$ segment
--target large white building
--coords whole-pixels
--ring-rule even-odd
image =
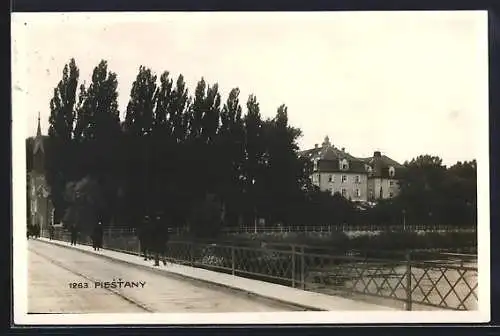
[[[302,151],[298,154],[307,158],[313,163],[313,171],[311,177],[313,184],[317,186],[323,191],[328,191],[332,193],[339,193],[344,197],[351,200],[360,202],[373,201],[395,197],[399,192],[399,178],[404,167],[397,162],[384,155],[378,151],[374,152],[373,157],[367,158],[358,158],[353,156],[346,152],[344,148],[338,148],[331,144],[327,135],[324,140],[321,146],[315,145],[314,148]]]

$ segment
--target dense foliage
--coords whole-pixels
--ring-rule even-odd
[[[407,170],[400,197],[363,212],[351,202],[339,196],[318,191],[309,180],[311,163],[299,157],[297,142],[302,132],[289,124],[286,105],[279,106],[274,118],[263,119],[257,98],[251,94],[242,108],[239,88],[233,88],[224,101],[217,84],[208,84],[202,77],[191,96],[181,74],[176,80],[166,71],[158,77],[151,69],[141,66],[132,87],[123,122],[120,121],[117,99],[117,75],[108,69],[107,61],[102,61],[94,68],[90,84],[79,84],[79,71],[73,59],[64,68],[62,79],[56,87],[50,104],[49,135],[50,155],[47,159],[47,177],[56,211],[56,221],[80,209],[92,209],[93,216],[106,224],[134,226],[146,215],[152,216],[160,213],[167,226],[190,226],[192,231],[207,234],[224,225],[253,224],[256,218],[265,218],[267,223],[281,223],[291,225],[307,225],[375,221],[387,223],[400,222],[403,209],[408,222],[430,221],[434,221],[469,225],[475,223],[476,162],[458,164],[448,169],[442,166],[439,158],[423,156],[407,163]],[[78,215],[82,226],[91,220]]]
[[[374,208],[364,214],[364,220],[374,224],[405,225],[403,224],[432,225],[439,224],[453,226],[468,227],[475,226],[477,221],[477,168],[475,160],[468,162],[459,162],[448,168],[443,166],[440,158],[427,155],[422,155],[405,164],[404,174],[400,182],[400,195],[395,198],[381,202]]]

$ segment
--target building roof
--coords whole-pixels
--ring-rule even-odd
[[[36,135],[25,139],[26,153],[26,157],[27,171],[29,172],[35,169],[34,164],[34,157],[39,153],[45,156],[47,148],[51,149],[48,146],[49,136],[45,135],[42,135],[40,123],[40,115],[39,113]]]
[[[340,161],[343,159],[347,159],[350,168],[344,172],[368,173],[367,169],[369,169],[367,166],[371,167],[370,177],[390,177],[389,172],[390,167],[395,168],[395,174],[397,177],[399,171],[405,168],[401,164],[385,155],[382,155],[380,151],[375,151],[373,156],[368,158],[358,158],[353,156],[343,149],[345,148],[339,149],[330,144],[328,136],[327,138],[326,136],[322,146],[315,145],[315,148],[310,149],[298,152],[300,156],[310,159],[311,161],[318,160],[318,170],[322,172],[335,172],[342,171],[340,168]]]
[[[305,157],[309,158],[312,160],[337,160],[345,158],[348,160],[358,160],[348,153],[332,146],[333,147],[324,148],[320,147],[307,150],[299,152],[299,155]]]
[[[32,137],[26,138],[27,151],[29,150],[31,154],[35,154],[40,150],[45,153],[45,148],[46,148],[49,137],[50,136],[43,135],[42,136],[36,137]]]
[[[313,161],[318,160],[318,170],[322,172],[340,172],[340,171],[348,173],[367,173],[364,162],[348,153],[344,148],[340,149],[331,144],[328,137],[326,137],[321,147],[316,145],[315,148],[310,149],[299,152],[299,156],[305,157]],[[346,170],[341,170],[340,162],[344,159],[348,161],[349,168]]]
[[[372,171],[371,176],[374,177],[390,177],[389,172],[390,167],[393,167],[395,170],[395,176],[397,177],[399,171],[405,167],[396,161],[392,159],[385,155],[382,155],[380,151],[375,151],[373,156],[369,158],[365,158],[361,159],[371,167]]]
[[[381,155],[378,158],[376,154],[374,154],[374,156],[366,158],[360,158],[358,159],[362,161],[369,164],[372,164],[376,162],[380,162],[386,165],[394,166],[396,168],[403,168],[404,166],[392,159],[385,155]]]

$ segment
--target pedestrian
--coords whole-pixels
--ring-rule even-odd
[[[96,248],[98,252],[102,247],[103,241],[103,228],[102,221],[99,221],[97,226],[96,229],[95,237],[96,241]]]
[[[71,245],[77,246],[77,237],[78,233],[76,224],[72,224],[71,228],[70,229],[71,241]]]
[[[164,265],[166,265],[166,244],[168,240],[168,229],[161,215],[162,214],[157,214],[154,219],[152,227],[152,242],[154,253],[154,266],[159,266],[160,257]]]
[[[149,260],[149,256],[148,255],[150,251],[151,246],[150,245],[150,223],[149,216],[145,215],[143,220],[138,229],[138,237],[140,245],[140,249],[145,261]]]
[[[40,236],[40,225],[37,223],[35,227],[35,233],[34,231],[35,237],[35,238],[39,238]]]
[[[91,235],[92,245],[94,251],[97,251],[97,225],[94,225]]]
[[[49,225],[49,239],[52,240],[54,239],[54,233],[55,229],[53,225],[51,225],[53,224]]]
[[[29,224],[27,226],[27,237],[29,240],[32,234],[32,226],[33,225]]]

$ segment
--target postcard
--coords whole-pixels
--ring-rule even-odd
[[[486,322],[490,320],[489,215],[488,38],[487,13],[479,11],[407,12],[343,12],[51,13],[12,13],[13,241],[14,324],[20,325],[336,324]]]

